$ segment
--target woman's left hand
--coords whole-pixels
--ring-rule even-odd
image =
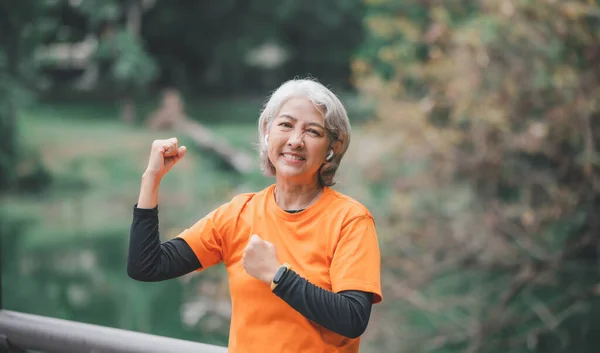
[[[258,235],[254,234],[251,237],[245,249],[242,259],[242,264],[244,268],[249,275],[266,283],[270,284],[281,264],[278,260],[275,247],[272,243],[262,240]]]

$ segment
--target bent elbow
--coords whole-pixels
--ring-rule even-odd
[[[353,327],[348,333],[347,337],[354,339],[359,337],[364,333],[366,329],[366,325],[364,326],[360,325],[362,326]]]
[[[138,281],[144,282],[148,282],[149,281],[148,276],[143,273],[144,272],[139,269],[139,267],[131,264],[128,264],[127,269],[127,275],[132,279]]]
[[[343,331],[344,332],[337,332],[340,334],[348,338],[353,339],[360,337],[366,330],[367,326],[368,323],[357,323],[352,325],[348,325]]]
[[[141,277],[139,272],[134,268],[128,265],[127,272],[128,277],[134,280],[141,280]]]

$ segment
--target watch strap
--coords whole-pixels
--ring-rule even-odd
[[[286,275],[291,268],[291,265],[287,263],[284,263],[279,269],[271,282],[271,290],[274,290],[276,287]]]

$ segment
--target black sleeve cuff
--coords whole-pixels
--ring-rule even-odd
[[[152,208],[138,208],[136,203],[133,207],[133,215],[136,216],[143,216],[141,217],[148,216],[157,216],[158,214],[158,204],[156,207]]]

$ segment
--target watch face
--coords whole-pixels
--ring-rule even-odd
[[[287,268],[283,266],[279,268],[274,277],[273,282],[275,283],[279,283],[279,281],[280,281],[287,270]]]

